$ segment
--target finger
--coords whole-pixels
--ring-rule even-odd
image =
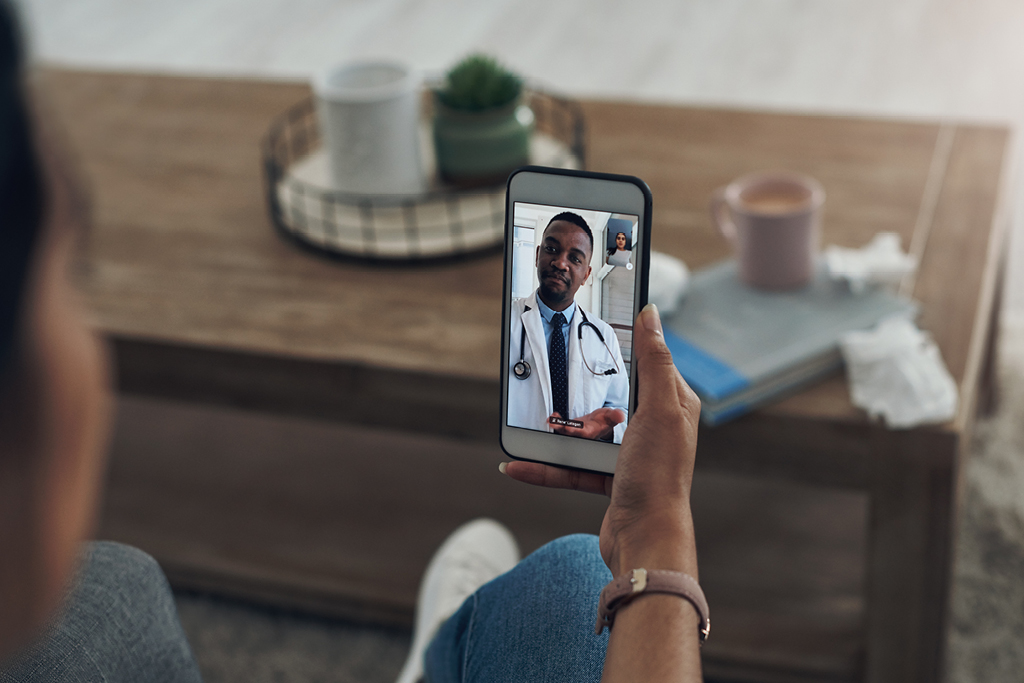
[[[515,461],[501,464],[505,466],[502,471],[506,476],[521,482],[543,487],[574,490],[597,494],[610,495],[611,487],[611,477],[602,474],[558,467],[532,462]]]
[[[637,319],[637,323],[634,327],[633,349],[638,365],[637,399],[638,407],[642,406],[647,396],[660,402],[678,398],[676,379],[679,375],[673,362],[672,356],[666,344],[657,307],[651,303],[644,307]]]
[[[619,409],[607,409],[603,416],[603,419],[607,426],[614,426],[620,424],[625,421],[626,417],[625,412]]]

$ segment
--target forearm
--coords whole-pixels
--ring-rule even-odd
[[[603,683],[642,681],[649,683],[690,681],[697,682],[702,681],[697,612],[689,602],[677,595],[651,594],[640,597],[618,611],[608,645],[602,679]]]
[[[699,636],[699,616],[692,604],[681,596],[655,593],[640,596],[617,611],[607,650],[602,681],[606,683],[643,680],[653,683],[661,681],[701,681]],[[688,515],[677,529],[660,529],[650,532],[652,540],[636,547],[624,549],[614,557],[612,570],[616,577],[637,568],[680,571],[698,579],[696,551],[692,523]]]

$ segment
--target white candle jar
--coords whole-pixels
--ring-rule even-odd
[[[408,66],[390,62],[356,62],[336,67],[318,76],[313,82],[319,118],[334,188],[342,192],[361,194],[418,194],[424,191],[425,183],[420,154],[420,79]]]

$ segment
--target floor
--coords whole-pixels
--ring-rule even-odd
[[[1001,388],[1000,407],[994,415],[978,422],[967,468],[951,609],[952,619],[947,656],[947,682],[952,683],[979,683],[1019,681],[1024,664],[1024,540],[1024,328],[1006,327],[1001,341],[1000,384]]]
[[[410,637],[408,630],[357,625],[347,622],[257,606],[248,603],[200,594],[178,592],[176,596],[179,616],[195,655],[205,683],[389,683],[397,677],[408,652]]]
[[[85,67],[306,79],[330,65],[354,59],[384,57],[404,61],[426,71],[438,72],[469,51],[486,49],[528,77],[574,96],[621,98],[739,107],[926,118],[964,118],[1024,124],[1024,5],[1016,0],[643,0],[628,3],[601,0],[239,0],[21,0],[35,53],[40,60]],[[1006,303],[1009,320],[1024,321],[1024,239],[1017,238],[1013,250]]]

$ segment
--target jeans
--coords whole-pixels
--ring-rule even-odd
[[[575,682],[600,681],[608,634],[594,635],[599,593],[612,578],[599,553],[597,536],[575,535],[558,539],[542,547],[519,563],[515,568],[485,585],[465,601],[458,611],[441,626],[426,653],[425,672],[428,683],[515,682],[571,681]]]
[[[179,621],[173,597],[164,574],[155,560],[140,550],[112,542],[90,543],[75,587],[62,612],[47,634],[34,645],[0,668],[0,683],[137,683],[201,683],[200,673]]]

